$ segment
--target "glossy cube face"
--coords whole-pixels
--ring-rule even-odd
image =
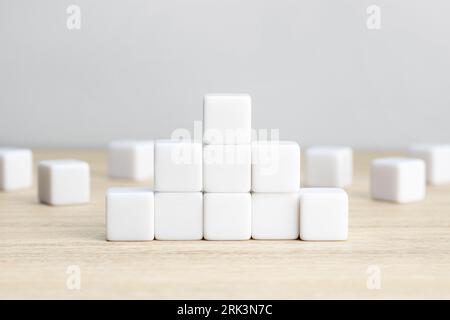
[[[300,237],[302,240],[321,241],[331,241],[346,240],[348,236],[348,198],[347,194],[344,190],[336,188],[303,188],[300,192]]]
[[[154,194],[150,189],[138,188],[111,188],[107,191],[106,202],[106,238],[110,241],[148,241],[154,239]]]
[[[204,238],[207,240],[248,240],[251,236],[251,217],[252,213],[251,206],[251,195],[248,193],[204,193]]]
[[[149,180],[153,180],[154,172],[154,141],[145,141],[131,140],[129,141],[114,141],[109,144],[108,153],[108,168],[109,176],[114,178],[129,179],[138,181]]]
[[[424,160],[426,164],[427,180],[429,184],[436,185],[450,183],[450,145],[414,145],[409,148],[409,156],[414,158],[418,158]]]
[[[203,195],[201,192],[183,193],[158,193],[155,194],[155,238],[159,240],[201,240],[203,237]]]
[[[202,191],[203,184],[202,175],[202,144],[199,142],[177,141],[157,141],[155,145],[155,191],[168,192],[197,192]]]
[[[371,194],[373,199],[380,200],[391,201],[401,203],[413,202],[423,200],[426,192],[426,174],[425,163],[422,159],[399,158],[381,158],[372,161],[371,170]]]
[[[252,239],[275,239],[297,239],[299,236],[299,192],[294,193],[252,193]]]
[[[204,97],[204,124],[203,140],[205,144],[248,144],[251,140],[251,96],[244,94],[209,94]]]
[[[7,191],[12,191],[31,187],[33,178],[33,160],[32,153],[29,149],[0,148],[0,190]]]
[[[249,192],[251,188],[251,145],[208,145],[204,147],[203,176],[204,192]]]
[[[268,141],[261,141],[252,143],[252,191],[257,192],[298,192],[300,185],[300,148],[297,142],[277,141],[272,142]]]
[[[41,161],[38,168],[38,191],[40,202],[53,205],[64,205],[88,203],[90,200],[90,171],[89,166],[86,162],[75,160],[49,160],[45,161]]]
[[[306,162],[305,167],[306,181],[306,185],[310,187],[334,187],[345,188],[351,186],[353,177],[353,152],[351,148],[345,147],[312,147],[306,150]]]

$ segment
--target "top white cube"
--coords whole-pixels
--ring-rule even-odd
[[[250,143],[252,134],[251,129],[251,97],[246,94],[207,94],[204,98],[204,115],[203,124],[204,128],[203,137],[204,144],[246,144]]]
[[[351,186],[353,177],[353,153],[352,149],[348,147],[326,146],[309,147],[306,152],[306,166],[305,178],[307,186],[314,187],[330,187],[345,188]]]
[[[136,181],[149,180],[153,179],[154,173],[154,142],[150,140],[147,141],[143,140],[119,140],[117,141],[112,141],[108,147],[108,173],[110,177],[116,178],[137,180]]]
[[[426,165],[426,170],[427,180],[429,184],[437,185],[441,184],[450,183],[450,145],[414,145],[410,146],[408,154],[414,158],[419,158],[425,161]]]
[[[11,191],[19,189],[31,187],[32,183],[32,167],[33,163],[31,150],[14,148],[0,148],[0,190]]]

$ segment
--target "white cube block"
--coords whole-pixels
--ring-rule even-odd
[[[312,187],[334,187],[345,188],[351,186],[353,177],[353,153],[352,149],[348,147],[324,146],[316,146],[316,147],[307,148],[305,158],[305,175],[306,185]]]
[[[150,189],[140,188],[111,188],[107,190],[106,201],[106,239],[110,241],[146,241],[154,239],[154,194]]]
[[[15,148],[0,148],[0,190],[9,191],[31,187],[33,178],[33,159],[31,150]]]
[[[159,240],[201,240],[203,237],[203,195],[201,192],[183,193],[165,193],[157,192],[155,195],[155,238]]]
[[[122,141],[114,141],[109,144],[108,151],[108,170],[109,176],[114,178],[129,179],[138,181],[147,180],[152,180],[154,173],[154,141],[124,140]]]
[[[155,191],[168,192],[197,192],[202,191],[202,146],[201,142],[189,141],[165,141],[161,140],[156,142],[155,147],[155,178],[154,185]]]
[[[430,184],[435,185],[450,183],[450,145],[414,145],[409,148],[409,156],[415,158],[419,158],[425,161],[426,163],[427,180]]]
[[[250,193],[204,193],[204,238],[207,240],[248,240],[251,236],[251,197]]]
[[[38,171],[38,194],[41,202],[52,205],[63,205],[89,203],[90,199],[90,169],[88,163],[76,160],[47,160],[39,162]]]
[[[207,144],[246,144],[250,143],[252,134],[251,131],[251,97],[246,94],[209,94],[204,96],[204,137],[203,141]]]
[[[251,145],[205,145],[203,152],[204,159],[203,164],[203,186],[205,192],[249,192],[251,188]]]
[[[252,191],[257,192],[298,192],[300,185],[300,147],[297,142],[279,141],[260,141],[252,143]]]
[[[346,240],[348,236],[348,195],[344,190],[336,188],[303,188],[300,192],[300,237],[302,240],[321,241]]]
[[[380,158],[372,161],[371,168],[371,194],[373,199],[391,201],[401,203],[413,202],[423,200],[426,193],[426,168],[425,163],[422,159],[402,158]]]
[[[252,193],[252,239],[297,239],[299,236],[299,193]]]

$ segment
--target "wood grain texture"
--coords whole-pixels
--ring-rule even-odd
[[[150,242],[114,243],[105,241],[104,198],[106,187],[125,185],[147,185],[107,179],[106,174],[106,153],[101,151],[53,150],[40,150],[35,152],[35,161],[58,158],[73,158],[89,161],[92,172],[92,200],[90,205],[55,207],[38,204],[36,187],[29,190],[0,194],[0,298],[66,298],[70,299],[89,298],[173,298],[203,299],[224,298],[250,299],[349,298],[450,298],[450,186],[429,187],[426,200],[415,204],[401,205],[371,201],[368,195],[368,172],[370,159],[382,154],[361,152],[355,153],[355,182],[350,191],[350,225],[349,240],[345,242],[261,241],[225,242],[170,242],[156,241]],[[66,286],[68,265],[78,265],[81,269],[81,289],[71,291]],[[369,275],[366,271],[371,264],[381,269],[381,290],[369,290],[366,285]]]

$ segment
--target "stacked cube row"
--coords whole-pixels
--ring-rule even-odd
[[[148,189],[136,189],[135,193],[129,189],[110,189],[107,196],[107,240],[198,240],[203,238],[210,240],[286,239],[298,239],[302,227],[305,240],[344,240],[347,236],[348,197],[342,189],[323,189],[321,193],[314,189],[304,189],[300,193],[300,148],[297,142],[263,141],[252,142],[251,115],[251,98],[247,95],[214,95],[204,96],[204,124],[203,141],[179,140],[157,141],[154,146],[154,192]],[[117,177],[133,176],[131,172],[122,172],[113,169],[124,167],[120,150],[130,143],[116,143],[112,148],[116,149],[116,156],[110,158],[110,167]],[[300,206],[304,206],[303,222],[300,222]],[[332,203],[331,208],[326,209],[321,202]],[[322,227],[330,222],[334,225],[330,228]],[[132,216],[122,214],[133,210]],[[149,150],[148,157],[153,156]],[[318,215],[317,210],[323,211]]]

